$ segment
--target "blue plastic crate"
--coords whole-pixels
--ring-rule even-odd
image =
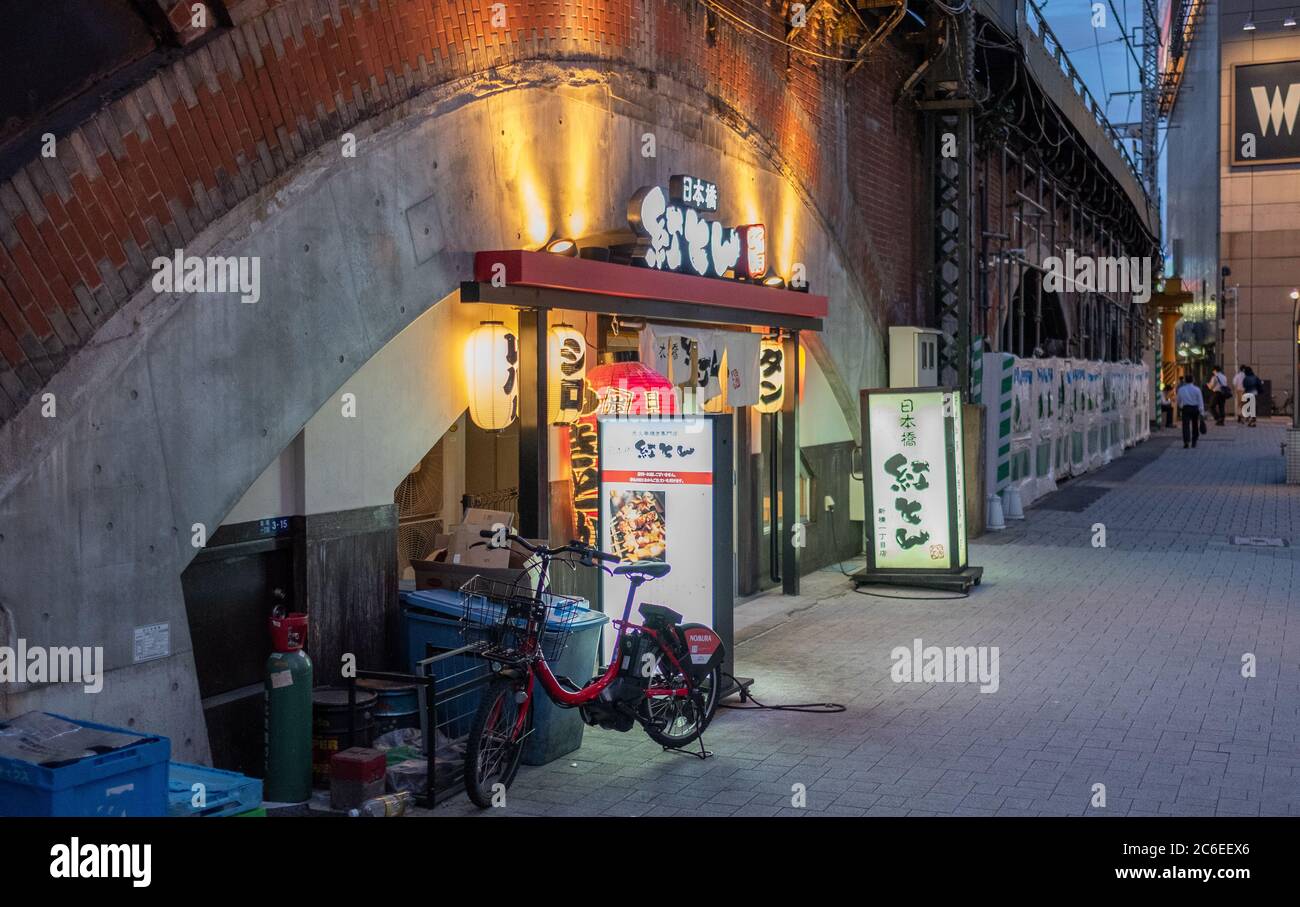
[[[187,817],[213,817],[232,816],[258,808],[262,801],[262,781],[233,772],[203,766],[173,762],[169,764],[168,797],[168,812],[170,816]],[[195,784],[203,784],[204,804],[201,808],[194,806]]]
[[[58,767],[48,767],[17,759],[0,757],[0,815],[17,817],[146,816],[162,817],[167,814],[167,770],[171,744],[168,738],[71,718],[53,713],[44,714],[88,728],[138,737],[138,742],[103,754],[86,757]]]

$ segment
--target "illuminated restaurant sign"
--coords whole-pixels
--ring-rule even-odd
[[[870,572],[906,571],[958,571],[967,565],[960,395],[955,391],[943,388],[866,390],[862,392],[863,421],[866,426],[866,493],[872,527],[868,566]]]
[[[628,205],[628,222],[639,237],[649,240],[649,246],[637,250],[636,257],[647,267],[709,277],[737,276],[757,280],[767,273],[765,230],[762,224],[729,227],[704,216],[717,210],[718,190],[717,185],[689,175],[674,175],[670,180],[668,194],[659,186],[642,187],[634,194]]]

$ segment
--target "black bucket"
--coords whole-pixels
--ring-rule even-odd
[[[329,687],[313,691],[313,783],[321,787],[329,785],[329,762],[333,755],[354,746],[367,748],[373,740],[374,732],[373,709],[378,698],[376,693],[358,689],[356,694],[355,721],[349,722],[348,689]],[[349,734],[350,723],[355,727],[355,734]]]

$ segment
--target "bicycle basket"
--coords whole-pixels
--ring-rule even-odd
[[[557,661],[562,654],[577,617],[587,609],[581,598],[544,592],[539,602],[526,577],[520,581],[496,580],[476,575],[461,587],[461,598],[464,610],[462,632],[476,640],[486,640],[494,652],[509,654],[521,651],[527,639],[530,620],[541,629],[541,649],[548,661]]]

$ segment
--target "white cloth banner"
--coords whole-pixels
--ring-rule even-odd
[[[727,403],[734,407],[755,405],[759,400],[760,388],[759,362],[760,358],[760,335],[749,332],[726,332],[726,351]]]
[[[756,404],[759,398],[759,371],[760,335],[751,332],[713,330],[649,324],[642,330],[639,343],[641,361],[677,386],[690,384],[697,388],[697,399],[701,404],[718,398],[726,387],[727,403],[732,406],[744,406]],[[692,373],[692,344],[695,352],[696,371]]]
[[[669,380],[675,386],[690,383],[692,378],[691,365],[691,346],[695,332],[674,327],[648,324],[641,332],[639,340],[639,353],[641,362]]]

